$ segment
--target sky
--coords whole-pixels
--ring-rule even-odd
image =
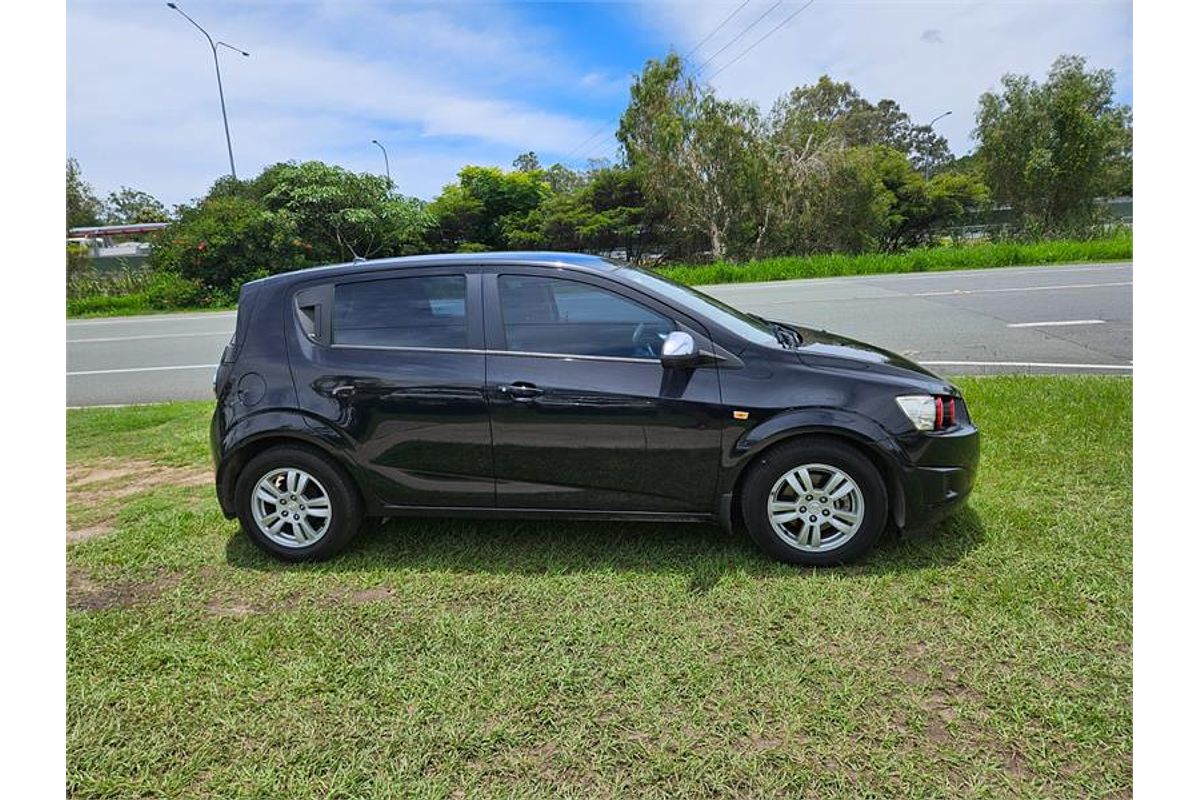
[[[520,2],[317,0],[181,0],[178,5],[218,40],[251,53],[248,58],[224,47],[218,49],[236,168],[243,179],[278,161],[318,159],[358,172],[384,172],[384,157],[372,138],[386,146],[393,179],[403,193],[430,199],[467,163],[509,167],[516,155],[533,149],[545,165],[560,161],[581,168],[588,159],[616,156],[615,124],[627,101],[630,81],[646,61],[676,50],[724,97],[754,100],[765,109],[789,89],[816,81],[823,74],[849,81],[869,100],[892,98],[919,123],[951,111],[935,125],[957,154],[969,153],[977,98],[1011,72],[1041,77],[1061,53],[1084,54],[1092,66],[1115,70],[1118,101],[1132,104],[1131,0],[958,1],[944,0],[762,0],[715,2]],[[202,34],[163,2],[152,0],[69,0],[67,7],[67,145],[100,196],[125,185],[141,189],[172,205],[203,196],[214,180],[230,172],[211,50]]]

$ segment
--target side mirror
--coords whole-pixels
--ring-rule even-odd
[[[663,343],[660,358],[661,363],[664,368],[683,368],[697,365],[701,359],[694,339],[689,333],[681,331],[674,331],[667,336]]]

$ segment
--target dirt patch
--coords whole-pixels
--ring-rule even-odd
[[[253,604],[224,600],[212,600],[205,604],[205,608],[211,615],[223,617],[243,618],[263,613],[263,609]]]
[[[349,596],[349,600],[354,603],[367,603],[388,600],[393,596],[393,591],[387,587],[381,586],[353,592]]]
[[[82,541],[109,533],[120,508],[109,501],[130,496],[165,486],[202,486],[212,484],[211,470],[194,467],[171,467],[143,460],[103,459],[86,465],[68,464],[66,483],[68,508],[102,509],[98,520],[95,514],[89,515],[87,525],[72,525],[69,521],[66,536],[68,544]]]
[[[79,567],[69,566],[67,573],[67,607],[72,610],[96,611],[117,608],[126,608],[151,601],[179,583],[179,576],[172,573],[161,573],[151,580],[143,582],[121,582],[110,584],[102,584],[94,581],[86,571]]]

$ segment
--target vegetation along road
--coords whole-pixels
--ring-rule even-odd
[[[768,317],[824,328],[899,351],[944,373],[999,372],[1102,372],[1129,374],[1132,370],[1132,263],[1115,263],[886,275],[704,286],[703,290],[738,307]],[[234,313],[210,312],[189,314],[67,321],[67,401],[70,406],[140,403],[210,398],[213,368],[233,328]]]

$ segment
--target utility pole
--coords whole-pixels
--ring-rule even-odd
[[[933,126],[936,122],[948,115],[952,114],[952,111],[948,110],[933,118],[927,125],[927,126],[932,132]],[[927,157],[925,168],[925,180],[929,181],[931,174],[931,164],[929,159]]]
[[[232,178],[237,178],[224,98],[217,47],[222,46],[234,51],[248,58],[249,53],[222,41],[214,41],[207,31],[197,23],[173,2],[167,2],[167,6],[181,15],[200,31],[206,37],[213,54],[219,93],[220,102]]]
[[[388,159],[388,155],[385,147],[376,139],[371,139],[372,143],[379,147],[382,151],[385,163],[385,171],[390,189],[392,183],[390,175],[390,167]]]

